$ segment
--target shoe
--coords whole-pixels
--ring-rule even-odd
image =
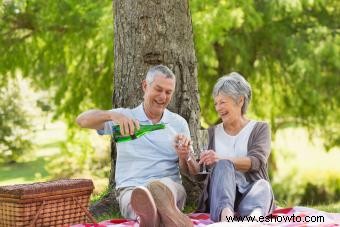
[[[154,181],[146,185],[152,195],[154,200],[163,225],[165,227],[189,227],[194,226],[190,219],[177,208],[172,192],[170,190],[166,185],[159,181]]]
[[[160,220],[155,203],[151,194],[148,190],[148,189],[142,186],[137,186],[132,192],[131,197],[131,201],[130,201],[132,208],[135,212],[138,217],[139,215],[140,221],[139,226],[142,227],[160,227]]]

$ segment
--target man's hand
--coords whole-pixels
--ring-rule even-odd
[[[120,128],[120,131],[121,135],[125,136],[129,135],[133,135],[136,130],[139,130],[140,127],[139,122],[138,120],[129,118],[122,114],[112,112],[111,116],[111,120],[116,123],[119,124]]]
[[[175,138],[175,146],[176,152],[178,155],[180,159],[187,159],[190,153],[190,150],[191,142],[190,138],[189,138],[182,134],[177,134]]]

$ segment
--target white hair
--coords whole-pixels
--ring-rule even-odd
[[[156,76],[162,76],[166,78],[175,79],[175,76],[173,72],[167,67],[163,65],[158,65],[151,67],[148,71],[146,77],[146,82],[150,85],[154,80]]]
[[[244,102],[241,109],[241,113],[244,114],[246,113],[252,94],[252,90],[250,85],[245,79],[243,76],[236,72],[233,72],[220,78],[219,78],[213,89],[213,96],[214,98],[220,94],[221,93],[225,94],[223,95],[231,96],[233,100],[234,100],[236,104],[242,95],[244,98]]]

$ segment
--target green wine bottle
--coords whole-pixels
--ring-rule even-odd
[[[112,135],[114,139],[117,143],[130,141],[138,138],[149,132],[157,130],[164,129],[165,128],[165,124],[155,124],[151,125],[140,125],[140,129],[136,131],[135,131],[133,135],[129,135],[125,136],[121,135],[120,131],[120,127],[119,125],[115,125],[112,127],[112,131],[113,131]]]

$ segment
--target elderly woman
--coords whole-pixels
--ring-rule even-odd
[[[254,217],[265,216],[270,213],[274,208],[274,199],[268,176],[267,165],[268,159],[270,152],[270,129],[268,123],[248,119],[245,114],[249,103],[251,99],[251,88],[249,84],[240,74],[234,72],[226,76],[221,77],[214,86],[213,94],[215,106],[217,113],[223,122],[209,129],[209,143],[208,150],[202,152],[199,164],[204,164],[212,167],[211,174],[206,178],[203,192],[201,196],[198,211],[203,212],[209,212],[212,220],[216,222],[228,220],[236,214],[240,216],[252,216]],[[192,174],[197,174],[197,164],[193,158],[188,158],[186,163],[188,171]],[[182,150],[177,151],[183,155],[186,153],[190,155],[185,145],[189,145],[188,138],[180,136],[176,139],[181,140]]]

